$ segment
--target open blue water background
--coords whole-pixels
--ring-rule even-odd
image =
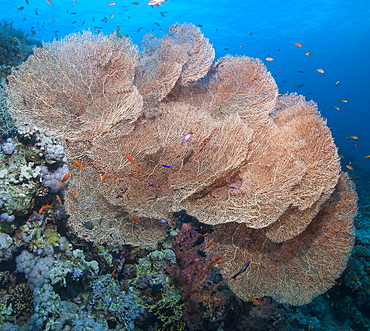
[[[135,43],[139,43],[144,34],[152,32],[159,36],[166,32],[168,27],[175,22],[190,22],[198,25],[214,46],[217,58],[229,53],[261,58],[275,77],[281,93],[296,92],[316,101],[323,116],[328,119],[328,124],[333,132],[340,154],[344,156],[343,165],[351,163],[355,170],[351,171],[351,176],[361,176],[361,181],[367,183],[370,179],[366,173],[370,165],[370,158],[364,160],[364,156],[370,154],[370,92],[369,88],[370,68],[369,62],[370,52],[370,0],[353,1],[333,0],[318,1],[314,0],[264,0],[229,1],[224,0],[210,1],[169,0],[159,7],[147,5],[147,1],[138,0],[137,5],[127,0],[116,0],[116,5],[108,5],[108,0],[76,0],[77,7],[73,0],[53,0],[54,6],[42,0],[22,0],[8,1],[0,0],[1,21],[14,22],[14,27],[19,27],[28,32],[35,29],[37,39],[49,41],[83,29],[98,29],[104,33],[109,33],[119,26],[122,34],[127,33]],[[316,68],[324,68],[325,74],[317,73]],[[345,138],[351,135],[359,136],[359,140]],[[268,56],[273,57],[274,61],[269,62],[264,59]],[[302,48],[295,46],[297,42],[303,44]],[[342,103],[340,99],[346,99],[349,103]],[[309,51],[313,54],[308,56],[304,54]],[[335,82],[340,81],[337,88]],[[333,107],[338,106],[340,111]]]

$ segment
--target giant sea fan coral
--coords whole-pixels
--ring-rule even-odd
[[[71,216],[68,223],[76,232],[89,240],[119,244],[127,243],[144,246],[152,246],[165,235],[162,225],[152,219],[170,217],[171,212],[184,208],[202,222],[216,226],[217,239],[230,262],[221,271],[226,278],[248,259],[252,260],[252,268],[270,255],[268,248],[254,255],[248,250],[263,242],[264,247],[280,247],[297,258],[292,259],[287,255],[268,259],[272,269],[287,270],[301,270],[291,279],[284,278],[287,273],[273,273],[257,286],[244,275],[232,286],[240,297],[269,294],[281,301],[299,304],[307,301],[328,287],[344,267],[352,245],[352,221],[356,199],[354,194],[347,193],[348,200],[345,204],[336,198],[345,192],[353,192],[352,186],[338,183],[340,176],[339,158],[330,132],[314,104],[295,94],[279,96],[276,83],[261,61],[244,56],[225,56],[213,64],[214,50],[198,28],[190,24],[175,24],[163,38],[157,40],[153,35],[146,36],[139,52],[130,40],[86,32],[68,36],[61,40],[46,44],[10,75],[8,89],[11,115],[20,122],[42,125],[52,134],[61,138],[68,149],[68,156],[81,162],[83,171],[73,167],[71,181],[66,193],[66,207]],[[308,241],[326,224],[335,224],[341,206],[348,211],[340,227],[326,226],[326,235],[347,238],[340,247],[332,242],[330,247],[338,262],[335,272],[327,275],[328,282],[314,282],[295,294],[301,299],[293,299],[290,288],[301,281],[300,275],[310,269],[299,251],[301,238]],[[312,256],[321,254],[319,241],[312,241],[310,248]],[[83,227],[86,220],[93,220],[97,225],[92,231]],[[320,268],[313,269],[318,274],[325,272],[326,266],[317,258]],[[143,223],[136,223],[127,216],[143,217]],[[181,141],[190,131],[194,133],[189,142]],[[224,226],[236,233],[219,231]],[[126,157],[127,152],[133,157],[134,162]],[[249,242],[247,250],[240,244]],[[76,198],[72,193],[75,189],[78,193]]]

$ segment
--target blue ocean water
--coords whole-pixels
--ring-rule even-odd
[[[8,1],[0,0],[1,9],[0,20],[2,24],[13,22],[13,27],[22,29],[31,36],[31,31],[36,31],[32,38],[48,42],[56,38],[60,39],[70,33],[89,29],[107,34],[120,27],[120,33],[129,35],[135,44],[139,44],[141,39],[145,34],[153,32],[158,36],[165,34],[169,26],[177,22],[187,22],[195,24],[210,41],[216,50],[216,59],[228,54],[261,58],[276,80],[280,93],[295,92],[305,95],[308,100],[314,100],[331,129],[342,159],[343,170],[349,172],[351,177],[361,177],[355,180],[360,198],[360,204],[366,205],[370,198],[370,158],[365,158],[370,152],[370,124],[369,87],[370,67],[369,63],[370,45],[370,0],[355,1],[329,0],[322,1],[306,0],[227,1],[223,0],[216,1],[204,0],[197,1],[169,0],[159,7],[147,5],[147,1],[137,1],[118,0],[110,6],[109,1],[79,0],[52,0],[53,5],[43,0],[24,0]],[[324,69],[324,73],[317,72],[319,68]],[[271,57],[274,61],[267,61],[266,57]],[[293,44],[300,43],[302,48]],[[353,171],[345,166],[350,165]]]

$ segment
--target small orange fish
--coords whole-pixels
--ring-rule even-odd
[[[140,248],[137,249],[132,251],[131,250],[131,254],[135,254],[139,252],[140,250]]]
[[[52,208],[52,205],[44,205],[46,206],[42,206],[39,210],[38,214],[42,214],[46,209],[48,209]]]
[[[324,69],[320,68],[316,69],[316,71],[320,73],[324,73]]]
[[[335,323],[327,323],[327,325],[335,325]]]
[[[117,182],[117,177],[115,174],[113,177],[113,183],[116,184]]]
[[[198,266],[194,268],[193,271],[194,271],[201,268],[201,266]]]
[[[352,277],[353,280],[358,281],[361,279],[358,277]]]
[[[138,166],[136,171],[137,171],[138,176],[141,172],[141,168],[142,167]]]
[[[294,43],[295,46],[299,47],[303,47],[301,43]]]
[[[117,3],[115,2],[109,2],[108,5],[115,5]]]
[[[341,102],[348,103],[348,100],[344,99],[340,100]]]
[[[114,277],[117,271],[117,269],[114,269],[111,274],[111,278],[115,278]]]
[[[47,3],[51,5],[54,5],[51,0],[46,0]]]
[[[56,195],[56,199],[59,205],[62,206],[62,204],[63,206],[62,201],[59,195]]]
[[[272,61],[275,59],[271,57],[266,57],[266,60],[268,61]]]
[[[340,107],[336,106],[333,107],[337,110],[340,110]]]
[[[251,297],[247,297],[247,299],[248,299],[255,305],[259,305],[260,307],[261,303],[256,299]]]
[[[359,287],[359,285],[358,285],[350,292],[352,293],[356,291]]]
[[[365,158],[370,158],[370,155],[366,155],[366,156],[363,157]]]
[[[130,216],[127,217],[133,220],[138,223],[141,223],[141,220],[138,218]]]
[[[27,82],[30,82],[32,80],[28,77],[30,76],[26,73],[25,72],[25,77]]]
[[[62,184],[69,179],[70,175],[69,171],[68,173],[65,174],[62,178],[60,183],[58,184]]]
[[[348,168],[350,170],[354,170],[353,165],[352,167],[349,163],[347,166],[346,164],[346,168]]]
[[[131,155],[132,154],[126,153],[126,156],[129,161],[133,164],[136,165],[137,163],[133,158]]]
[[[223,257],[221,256],[216,256],[214,260],[211,262],[212,264],[218,261]]]
[[[76,199],[77,195],[77,190],[74,190],[73,193],[73,195]]]
[[[81,172],[83,169],[83,168],[80,162],[76,160],[73,161],[74,163],[80,170]]]
[[[213,238],[211,238],[205,248],[206,249],[210,247],[213,243],[215,239]]]
[[[354,177],[348,178],[351,180],[356,180],[362,178],[359,176]]]
[[[209,235],[209,233],[205,233],[201,236],[204,237],[205,237]]]
[[[52,21],[55,21],[55,18],[51,18]]]
[[[105,171],[101,176],[101,182],[104,183],[104,182],[107,177],[107,173]]]
[[[309,51],[304,54],[306,55],[312,55],[312,52]]]
[[[358,136],[349,136],[345,138],[347,139],[345,140],[351,139],[355,139],[355,140],[359,139]]]

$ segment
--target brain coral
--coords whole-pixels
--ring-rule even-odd
[[[214,63],[214,50],[200,30],[191,24],[174,24],[161,39],[146,35],[139,50],[129,39],[86,32],[73,34],[40,48],[9,77],[8,93],[11,114],[18,122],[41,125],[52,135],[59,137],[66,146],[69,159],[80,161],[84,171],[72,166],[71,180],[66,192],[66,208],[70,214],[69,223],[75,232],[86,239],[102,243],[152,246],[166,234],[158,219],[170,217],[171,213],[184,208],[202,222],[215,225],[218,244],[213,247],[230,262],[221,265],[221,272],[227,278],[248,259],[252,260],[250,270],[230,285],[240,297],[269,294],[281,301],[299,304],[306,302],[329,287],[344,268],[353,243],[352,217],[355,211],[356,196],[348,180],[341,176],[339,158],[330,131],[318,111],[315,103],[295,94],[278,96],[276,83],[261,61],[244,56],[225,56]],[[329,240],[322,246],[326,235],[341,238],[337,243]],[[88,219],[96,225],[92,230],[83,226]],[[258,270],[260,265],[266,266],[267,273]],[[262,280],[256,285],[249,276]],[[141,218],[142,222],[136,222],[128,216]],[[303,285],[301,291],[296,290],[301,281]],[[341,202],[342,194],[348,200]]]

